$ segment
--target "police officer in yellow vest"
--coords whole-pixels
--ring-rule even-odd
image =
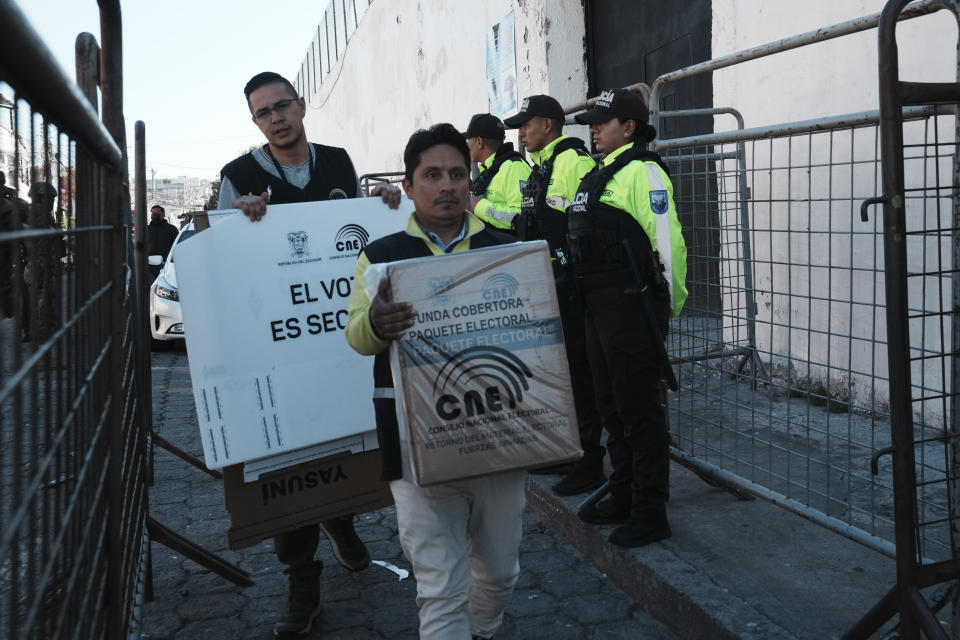
[[[609,498],[580,510],[580,519],[593,524],[621,523],[610,535],[610,542],[625,547],[642,546],[671,536],[665,508],[669,492],[669,439],[666,404],[661,376],[666,365],[658,355],[656,342],[666,335],[670,317],[679,314],[686,298],[686,249],[673,198],[673,187],[666,167],[658,155],[645,150],[646,143],[655,137],[655,129],[648,124],[648,110],[641,95],[622,89],[604,91],[593,108],[574,118],[582,124],[588,124],[597,150],[605,154],[597,170],[584,179],[568,212],[571,250],[586,309],[586,340],[600,412],[609,435],[607,445],[613,466]]]
[[[604,449],[601,444],[602,426],[596,404],[584,339],[583,310],[575,294],[568,248],[566,211],[582,178],[596,167],[582,140],[562,135],[565,116],[563,109],[557,100],[547,95],[535,95],[524,99],[518,113],[504,121],[508,128],[519,128],[519,140],[528,150],[535,166],[524,188],[520,215],[515,218],[515,229],[519,240],[545,239],[549,243],[553,264],[581,442],[584,453],[583,458],[571,468],[551,470],[566,474],[552,489],[559,495],[572,495],[592,490],[602,485],[606,478],[603,472]]]
[[[530,176],[531,169],[521,154],[517,152],[511,142],[504,142],[505,134],[503,121],[488,113],[473,115],[464,136],[470,151],[471,161],[479,164],[480,174],[471,186],[471,211],[489,227],[508,232],[512,230],[513,218],[521,211],[521,191]]]

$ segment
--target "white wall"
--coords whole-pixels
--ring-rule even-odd
[[[310,95],[305,126],[310,140],[345,147],[351,155],[360,174],[402,170],[402,151],[412,131],[445,120],[464,130],[472,114],[488,111],[485,63],[486,31],[514,10],[519,98],[536,93],[550,93],[566,106],[586,98],[586,76],[584,64],[584,15],[579,0],[494,0],[471,3],[440,0],[376,0],[367,9],[340,60],[325,79],[316,95]],[[583,127],[571,127],[569,134],[585,136]]]
[[[792,369],[791,375],[807,376],[870,406],[883,405],[889,395],[884,384],[874,388],[871,371],[884,378],[887,370],[883,280],[881,207],[870,209],[871,222],[860,222],[859,201],[878,194],[877,131],[870,128],[833,134],[825,134],[747,145],[747,161],[753,194],[750,209],[758,305],[758,344],[766,359]],[[717,71],[713,73],[714,106],[731,106],[741,111],[747,128],[878,109],[877,30],[873,29]],[[811,0],[801,3],[784,0],[713,0],[713,57],[717,57],[883,10],[884,0]],[[942,12],[898,24],[901,81],[954,82],[957,76],[957,27],[952,14]],[[915,237],[908,248],[911,269],[935,269],[939,258],[950,265],[950,243],[924,245]],[[936,182],[932,162],[906,161],[907,188]],[[912,326],[911,344],[949,352],[929,322],[924,336],[919,321]],[[944,385],[936,360],[925,368],[913,367],[914,384],[923,380],[929,394]],[[914,307],[938,305],[935,278],[928,281],[925,302],[918,282],[914,279],[910,305]],[[918,202],[908,204],[910,227],[916,229],[925,214],[927,226],[935,226],[929,217],[934,199],[928,197],[926,212]],[[907,144],[933,140],[932,134],[917,123],[904,127]],[[939,118],[941,141],[954,141],[951,118]],[[950,159],[939,162],[940,184],[949,184]],[[731,117],[717,116],[715,131],[734,129]],[[950,224],[950,201],[943,197],[943,227]],[[736,241],[735,233],[724,236],[724,241]]]
[[[871,210],[871,223],[859,223],[859,201],[876,193],[876,132],[869,129],[832,137],[821,135],[789,147],[783,142],[748,149],[753,197],[750,207],[758,297],[758,343],[767,361],[795,369],[792,375],[813,377],[868,405],[885,402],[886,390],[874,388],[872,375],[885,376],[882,258],[877,239],[879,208]],[[514,10],[518,97],[547,92],[568,106],[587,98],[584,53],[584,16],[581,0],[492,0],[472,3],[443,0],[374,0],[364,13],[315,94],[308,75],[297,83],[309,87],[306,127],[310,140],[346,147],[360,173],[402,170],[402,149],[413,130],[446,120],[463,129],[472,114],[487,111],[485,48],[486,31]],[[742,112],[747,128],[878,109],[876,29],[713,72],[714,106],[733,106]],[[885,0],[713,0],[712,49],[715,57],[880,11]],[[953,81],[956,77],[957,26],[949,14],[942,12],[898,25],[902,80]],[[738,240],[736,221],[723,237],[725,257]],[[734,128],[728,115],[716,118],[715,131]],[[727,309],[744,308],[742,295],[727,298]],[[913,181],[923,180],[915,163],[906,170]],[[585,127],[569,127],[567,133],[586,138]],[[806,168],[827,159],[835,168]],[[914,127],[907,136],[923,135]],[[768,166],[793,168],[767,171]],[[795,262],[791,267],[770,263]]]
[[[742,112],[748,127],[875,109],[878,103],[877,31],[872,29],[714,72],[714,105],[733,106]],[[881,11],[886,0],[809,0],[802,2],[787,0],[713,0],[712,50],[714,58]],[[952,82],[956,80],[956,68],[939,61],[956,60],[957,24],[948,12],[942,12],[900,23],[897,30],[902,80],[929,82]],[[731,128],[725,120],[723,128]]]

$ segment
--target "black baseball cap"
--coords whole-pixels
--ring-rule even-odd
[[[643,98],[640,94],[621,88],[603,90],[592,108],[573,117],[577,123],[588,125],[604,123],[614,118],[618,119],[622,122],[633,119],[639,126],[647,123],[649,116],[649,110]]]
[[[487,113],[473,115],[466,130],[463,134],[465,138],[481,137],[482,138],[502,141],[505,137],[504,125],[502,121],[495,116]]]
[[[522,101],[519,112],[515,115],[503,120],[507,128],[517,128],[532,118],[538,116],[563,121],[565,120],[565,114],[563,108],[557,100],[547,95],[534,95],[526,98]]]

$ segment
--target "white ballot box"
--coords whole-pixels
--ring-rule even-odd
[[[417,313],[416,322],[403,338],[392,343],[391,363],[397,388],[398,415],[408,463],[417,484],[425,485],[508,470],[533,467],[576,459],[581,453],[568,367],[547,243],[541,240],[392,263],[386,267],[393,300],[411,303]]]
[[[390,210],[378,197],[268,206],[267,216],[254,224],[241,214],[231,216],[177,246],[175,256],[191,375],[206,464],[211,468],[220,468],[321,443],[335,443],[329,453],[319,448],[315,455],[364,450],[363,442],[372,440],[358,436],[374,429],[372,363],[349,348],[344,336],[357,256],[368,240],[401,230],[414,206],[405,198],[399,210]]]

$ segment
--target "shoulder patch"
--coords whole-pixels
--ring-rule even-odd
[[[348,198],[346,192],[342,189],[338,188],[334,188],[328,195],[328,199],[333,200],[344,199]]]
[[[667,190],[651,190],[649,193],[650,205],[655,214],[663,214],[667,212],[669,207],[668,203]]]

